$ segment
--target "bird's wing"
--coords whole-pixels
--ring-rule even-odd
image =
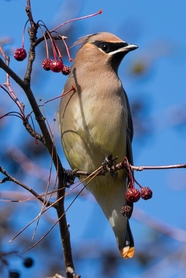
[[[128,98],[125,92],[126,100],[127,107],[128,113],[128,119],[127,136],[127,157],[130,164],[133,164],[133,159],[132,148],[133,132],[134,134],[133,128],[133,124],[131,112],[129,103]]]

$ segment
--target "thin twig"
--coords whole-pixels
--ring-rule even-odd
[[[1,86],[1,88],[5,90],[10,96],[14,102],[15,102],[19,109],[21,114],[22,118],[25,118],[24,109],[24,105],[21,103],[20,102],[18,98],[15,94],[11,86],[10,81],[10,77],[8,73],[6,73],[6,82],[4,82],[4,84],[6,87],[8,91],[6,91],[6,89]],[[0,47],[0,55],[1,53],[3,57],[7,66],[9,66],[10,60],[9,56],[6,55],[3,50],[1,46]]]
[[[129,164],[131,170],[139,171],[148,170],[160,170],[175,169],[186,168],[186,164],[176,164],[172,165],[154,166],[136,166]],[[88,176],[92,173],[88,172],[76,170],[74,170],[70,173],[75,177],[86,176]],[[113,171],[117,171],[126,168],[122,160],[122,162],[112,166],[111,169]],[[100,172],[99,175],[103,175],[105,174],[104,172]]]
[[[99,15],[100,14],[102,14],[102,9],[101,9],[97,12],[89,15],[83,16],[82,16],[78,18],[71,19],[59,25],[50,31],[51,33],[64,26],[65,25],[73,22],[76,21],[88,18]]]
[[[42,141],[40,142],[45,143],[44,137],[34,130],[28,121],[28,118],[27,118],[23,120],[23,124],[28,132],[29,132],[29,134],[37,140]]]
[[[52,203],[48,201],[43,198],[31,188],[26,185],[10,175],[4,168],[0,166],[0,172],[4,174],[7,177],[5,178],[0,182],[2,183],[7,181],[11,181],[19,185],[23,188],[30,192],[32,194],[39,200],[43,203],[45,203],[46,206],[52,205]]]
[[[174,165],[157,166],[136,166],[130,165],[131,169],[136,171],[151,170],[160,170],[175,169],[186,168],[186,164],[176,164]]]

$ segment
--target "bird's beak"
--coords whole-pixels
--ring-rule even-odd
[[[138,46],[133,44],[126,44],[124,47],[120,48],[117,50],[119,52],[117,53],[122,52],[126,52],[126,53],[130,51],[132,51],[138,48]]]
[[[133,44],[128,44],[127,46],[123,47],[123,51],[126,51],[124,50],[129,51],[130,51],[134,50],[138,48],[138,46]]]
[[[127,54],[129,52],[134,50],[138,48],[138,46],[133,44],[129,44],[125,42],[123,42],[121,47],[109,53],[109,54],[114,55],[120,53]]]

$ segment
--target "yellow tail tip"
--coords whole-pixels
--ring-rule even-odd
[[[134,256],[134,249],[135,251],[134,247],[126,246],[128,247],[125,247],[121,249],[120,248],[120,252],[122,256],[124,259],[131,258]]]

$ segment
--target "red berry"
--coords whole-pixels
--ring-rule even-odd
[[[138,189],[134,188],[128,188],[125,194],[127,201],[132,202],[137,202],[140,198],[140,193]]]
[[[44,70],[49,71],[50,69],[50,67],[51,59],[47,58],[46,59],[42,61],[42,66]]]
[[[141,190],[141,198],[145,199],[143,200],[147,200],[151,198],[152,198],[152,194],[153,194],[150,188],[148,187],[142,187]]]
[[[68,75],[70,72],[70,67],[64,65],[62,71],[63,76],[64,75]]]
[[[16,50],[14,54],[14,58],[18,61],[23,61],[27,56],[26,50],[23,48],[20,48],[16,49]]]
[[[60,60],[52,60],[50,63],[50,69],[54,72],[58,72],[62,71],[63,67],[63,62]]]

